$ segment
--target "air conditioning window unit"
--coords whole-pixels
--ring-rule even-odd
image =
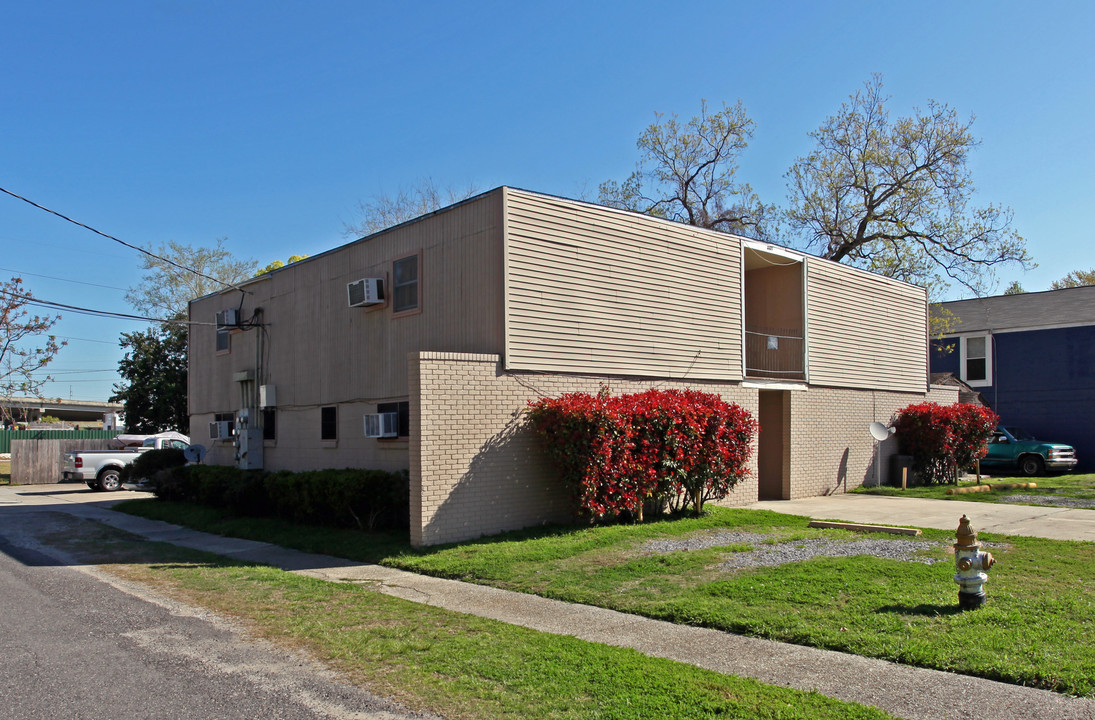
[[[239,327],[239,313],[238,309],[227,309],[216,313],[216,324],[218,329]]]
[[[232,421],[216,421],[209,423],[209,436],[211,440],[223,440],[232,438]]]
[[[366,278],[347,284],[348,307],[368,306],[382,304],[384,300],[383,278]]]
[[[398,437],[398,414],[393,412],[369,414],[364,415],[364,421],[365,437],[372,438],[387,438]]]

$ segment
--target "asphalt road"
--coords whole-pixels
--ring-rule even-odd
[[[308,658],[245,637],[230,623],[202,610],[152,595],[147,589],[122,583],[96,569],[82,566],[34,540],[37,533],[48,529],[58,514],[41,510],[13,511],[7,508],[0,535],[0,718],[16,720],[172,719],[196,720],[329,718],[380,719],[419,717],[347,684]]]

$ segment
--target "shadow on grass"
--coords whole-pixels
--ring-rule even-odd
[[[956,615],[962,612],[957,604],[951,605],[944,605],[923,603],[915,606],[903,605],[892,605],[880,607],[875,611],[878,613],[894,613],[906,615],[916,615],[934,617]]]

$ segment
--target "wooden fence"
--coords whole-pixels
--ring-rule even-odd
[[[63,455],[66,451],[90,449],[105,449],[109,447],[110,438],[90,439],[63,439],[47,438],[45,439],[13,439],[11,445],[11,484],[16,485],[46,484],[62,482]]]
[[[112,438],[120,433],[113,431],[93,429],[86,430],[33,429],[35,430],[0,430],[0,453],[12,453],[11,444],[14,440],[27,439],[61,439],[66,440],[71,439],[78,440]]]

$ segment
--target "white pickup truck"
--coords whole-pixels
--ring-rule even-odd
[[[84,450],[65,453],[62,476],[66,480],[82,480],[93,490],[113,491],[121,488],[121,470],[143,452],[152,449],[178,448],[183,450],[190,445],[188,436],[177,433],[169,432],[145,437],[139,446],[100,450]]]

